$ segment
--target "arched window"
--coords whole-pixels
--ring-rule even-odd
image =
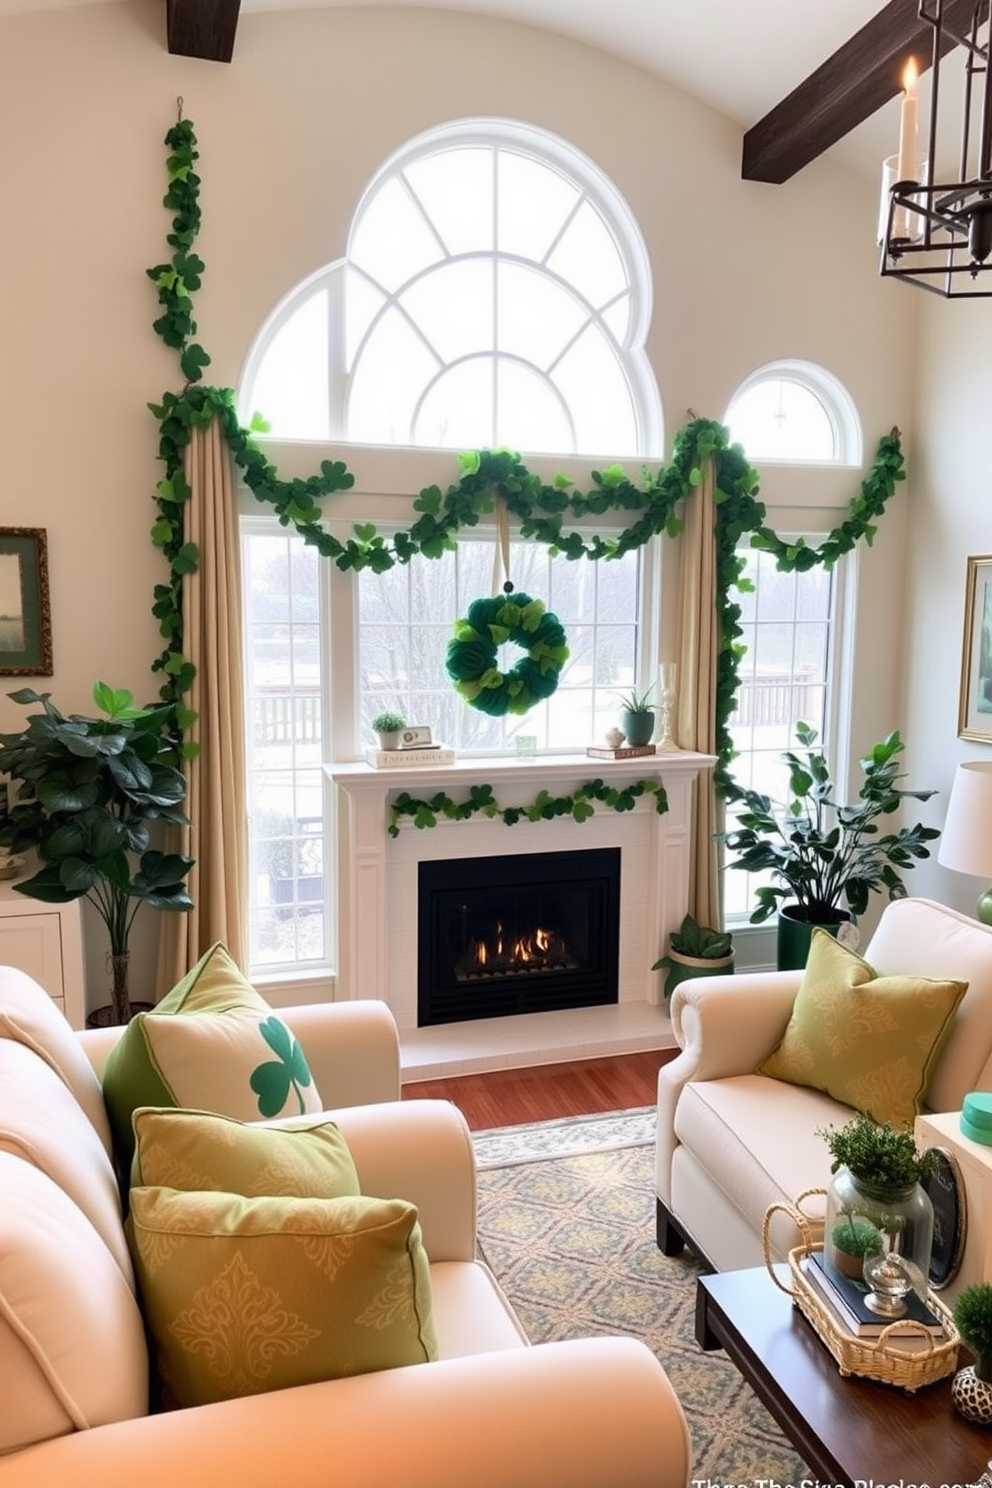
[[[748,539],[739,548],[747,584],[741,598],[741,639],[746,649],[741,662],[737,706],[730,725],[736,753],[732,771],[739,783],[784,801],[789,779],[782,752],[795,746],[795,724],[801,720],[816,728],[831,756],[837,748],[837,711],[834,702],[841,679],[843,651],[839,635],[845,564],[828,571],[819,566],[805,572],[780,573],[771,555],[752,548]],[[738,388],[724,417],[731,434],[756,464],[787,463],[797,467],[793,509],[771,509],[768,522],[783,535],[802,535],[813,546],[825,536],[806,525],[798,498],[802,493],[802,466],[857,465],[861,460],[861,427],[852,400],[837,379],[814,363],[782,360],[757,369]],[[741,921],[754,906],[753,890],[770,879],[732,871],[725,875],[724,909],[729,921]],[[728,812],[730,826],[735,820],[733,807]]]
[[[621,195],[593,162],[556,136],[510,120],[456,120],[412,139],[381,166],[356,208],[344,260],[326,266],[289,292],[262,327],[246,361],[237,400],[244,423],[258,409],[276,440],[372,445],[354,453],[355,489],[335,499],[331,521],[369,520],[368,490],[374,491],[376,521],[407,526],[414,514],[409,498],[448,469],[446,451],[506,445],[528,456],[659,457],[664,453],[660,399],[643,347],[651,312],[651,270],[639,229]],[[521,732],[545,750],[580,749],[616,722],[619,692],[650,683],[658,658],[655,556],[643,549],[604,564],[553,560],[535,543],[514,546],[513,582],[554,609],[568,629],[570,654],[555,694],[525,716],[495,719],[465,706],[453,691],[443,663],[453,623],[491,585],[493,534],[481,521],[471,537],[436,562],[418,558],[385,574],[341,574],[249,502],[243,520],[252,874],[251,970],[272,975],[335,964],[330,807],[322,760],[361,757],[375,712],[392,707],[463,753],[512,751]],[[375,468],[368,487],[362,488],[363,461]],[[322,453],[310,448],[305,461],[315,467]],[[288,464],[301,453],[283,448]]]
[[[752,461],[777,460],[801,463],[860,464],[862,455],[861,428],[852,400],[837,379],[816,364],[800,361],[779,361],[759,368],[739,386],[724,417],[733,439],[741,444]]]
[[[406,144],[377,173],[356,210],[345,260],[322,269],[286,297],[263,328],[247,361],[240,402],[245,417],[258,408],[276,436],[465,449],[503,445],[530,452],[659,456],[663,448],[660,403],[643,347],[651,306],[649,264],[641,234],[621,195],[594,163],[556,136],[509,120],[461,120],[429,131]]]

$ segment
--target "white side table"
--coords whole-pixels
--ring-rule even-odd
[[[16,966],[29,974],[50,994],[73,1028],[83,1029],[86,1015],[80,906],[79,901],[63,904],[48,904],[17,893],[11,881],[0,881],[0,964]]]
[[[957,1274],[939,1294],[942,1301],[951,1303],[964,1287],[974,1283],[992,1280],[992,1147],[972,1141],[960,1131],[960,1111],[916,1117],[915,1136],[918,1148],[940,1147],[950,1154],[958,1165],[965,1193],[966,1223],[962,1263]]]

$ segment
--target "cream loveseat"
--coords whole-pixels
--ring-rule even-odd
[[[854,1111],[821,1091],[756,1073],[756,1067],[773,1053],[787,1027],[803,972],[786,971],[686,980],[673,992],[671,1016],[681,1055],[659,1071],[656,1159],[658,1243],[664,1254],[677,1254],[686,1240],[715,1269],[727,1270],[763,1264],[762,1220],[770,1204],[790,1201],[807,1188],[826,1188],[831,1177],[829,1152],[818,1130],[846,1123]],[[929,900],[908,898],[888,903],[863,956],[880,974],[956,980],[968,983],[929,1082],[924,1102],[930,1111],[957,1111],[967,1091],[992,1088],[992,929]],[[800,1238],[788,1217],[778,1213],[769,1233],[773,1257],[782,1260]]]
[[[109,1127],[97,1073],[120,1030],[74,1034],[42,989],[19,970],[0,969],[0,1488],[199,1488],[208,1485],[266,1488],[285,1480],[300,1488],[404,1484],[408,1488],[605,1487],[684,1488],[691,1468],[684,1416],[661,1366],[644,1344],[630,1338],[600,1338],[530,1347],[488,1268],[476,1257],[475,1155],[465,1123],[453,1105],[429,1100],[400,1102],[396,1031],[384,1004],[370,1002],[293,1008],[280,1014],[301,1042],[322,1095],[344,1104],[334,1115],[354,1158],[364,1194],[416,1202],[430,1266],[439,1361],[315,1383],[158,1414],[147,1414],[149,1364],[111,1161]]]

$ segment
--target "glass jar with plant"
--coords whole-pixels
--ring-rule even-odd
[[[959,1412],[969,1420],[985,1425],[992,1424],[992,1283],[982,1282],[965,1287],[955,1301],[952,1311],[954,1321],[962,1340],[974,1356],[974,1362],[958,1371],[952,1382],[952,1399]]]
[[[41,705],[41,711],[30,715],[23,732],[0,735],[0,773],[19,783],[0,819],[0,845],[16,852],[36,850],[42,868],[13,886],[20,894],[49,903],[65,903],[82,897],[93,905],[108,931],[112,970],[112,1021],[129,1022],[129,953],[131,925],[142,904],[167,911],[187,911],[193,907],[184,882],[194,860],[176,853],[164,853],[150,847],[149,822],[184,823],[185,778],[175,762],[175,744],[166,731],[173,712],[170,706],[134,707],[132,693],[96,682],[93,699],[104,717],[65,716],[50,702],[50,695],[27,688],[8,694],[16,703]]]
[[[640,747],[649,744],[655,727],[655,716],[652,696],[654,689],[653,685],[641,694],[635,689],[618,696],[621,706],[621,717],[620,724],[628,744],[634,747]]]
[[[407,721],[404,716],[397,712],[388,709],[377,714],[371,721],[371,726],[378,736],[380,747],[384,750],[396,749],[399,745],[399,738],[401,733],[407,726]]]
[[[669,952],[653,964],[652,970],[666,970],[665,997],[669,997],[679,983],[694,976],[711,976],[733,972],[734,954],[731,934],[698,924],[692,914],[686,914],[679,929],[669,933]]]
[[[902,789],[899,767],[904,744],[897,730],[889,734],[861,759],[862,780],[858,799],[851,805],[840,805],[825,754],[816,747],[817,731],[801,721],[794,730],[801,750],[784,752],[783,759],[788,766],[789,792],[786,803],[776,803],[758,791],[735,788],[732,795],[738,826],[719,837],[734,856],[727,866],[773,879],[756,887],[751,923],[760,923],[779,912],[778,967],[784,969],[804,967],[813,925],[820,925],[835,934],[843,922],[864,912],[872,893],[885,892],[890,900],[906,896],[902,873],[929,856],[928,843],[939,837],[939,830],[919,824],[886,833],[879,831],[879,820],[897,811],[905,799],[928,800],[936,791]]]
[[[895,1253],[911,1266],[925,1292],[933,1237],[933,1206],[920,1180],[933,1175],[939,1157],[933,1149],[920,1153],[909,1126],[896,1130],[888,1123],[878,1123],[860,1112],[843,1127],[820,1130],[832,1156],[831,1171],[833,1176],[827,1195],[824,1235],[824,1268],[860,1279],[866,1256]]]

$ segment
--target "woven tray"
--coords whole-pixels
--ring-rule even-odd
[[[957,1370],[960,1339],[950,1312],[930,1291],[925,1301],[942,1322],[946,1337],[939,1341],[913,1321],[896,1321],[888,1325],[877,1338],[863,1338],[847,1330],[805,1276],[801,1263],[815,1250],[809,1218],[800,1207],[805,1199],[826,1191],[813,1189],[802,1192],[792,1204],[776,1203],[768,1208],[763,1220],[762,1239],[765,1263],[775,1285],[790,1296],[836,1361],[843,1376],[861,1376],[912,1391],[950,1375]],[[800,1230],[804,1243],[788,1252],[789,1286],[780,1279],[770,1255],[769,1228],[774,1213],[785,1212]],[[927,1347],[910,1351],[900,1345],[900,1338],[923,1333]]]

